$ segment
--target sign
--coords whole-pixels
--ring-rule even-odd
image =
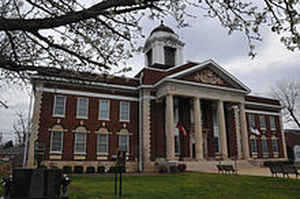
[[[295,145],[294,148],[294,158],[295,156],[294,160],[295,158],[295,162],[300,162],[300,145]]]

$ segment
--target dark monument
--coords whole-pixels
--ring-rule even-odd
[[[35,153],[35,157],[37,161],[38,165],[38,169],[29,169],[21,168],[13,169],[12,177],[3,180],[4,195],[4,199],[51,199],[68,198],[66,194],[67,188],[71,181],[68,177],[63,175],[62,170],[58,169],[49,169],[41,167],[41,163],[44,158],[44,154],[45,148],[42,144],[36,142]]]

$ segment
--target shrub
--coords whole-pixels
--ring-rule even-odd
[[[68,174],[72,173],[72,167],[70,166],[63,166],[63,170],[62,168],[64,174]]]
[[[168,170],[167,166],[161,165],[158,167],[158,172],[161,173],[167,173],[168,171]]]
[[[105,167],[103,166],[98,166],[97,169],[97,173],[105,173]]]
[[[74,167],[74,173],[81,174],[79,173],[83,173],[83,166],[78,165]]]
[[[88,168],[87,166],[86,173],[91,173],[89,174],[95,173],[95,167],[91,166],[89,166]]]
[[[177,170],[177,166],[176,165],[172,165],[168,168],[170,168],[170,173],[175,173],[179,170]]]
[[[180,172],[184,172],[186,169],[186,165],[184,164],[180,164],[177,166],[177,170]]]

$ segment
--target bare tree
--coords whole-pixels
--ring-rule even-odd
[[[283,107],[283,112],[286,122],[291,122],[297,125],[298,128],[300,128],[300,110],[299,112],[300,104],[300,86],[299,82],[293,81],[281,80],[283,81],[278,82],[274,88],[272,88],[272,95],[279,100],[280,100],[280,102]]]
[[[13,131],[16,136],[16,143],[19,145],[23,145],[25,144],[26,134],[28,130],[27,125],[28,127],[28,122],[26,118],[25,120],[25,114],[23,112],[17,111],[15,115],[16,115],[16,117],[15,121],[13,125]]]
[[[235,31],[242,31],[248,40],[250,56],[255,56],[253,41],[262,39],[260,32],[260,26],[265,25],[281,36],[281,40],[289,50],[300,49],[300,37],[298,25],[300,20],[299,9],[299,0],[265,0],[261,1],[241,0],[148,0],[109,0],[95,1],[73,0],[0,0],[0,77],[7,79],[19,79],[26,80],[29,74],[36,72],[51,72],[50,67],[67,68],[82,71],[106,71],[131,57],[134,53],[140,49],[136,44],[137,39],[143,37],[140,20],[146,16],[156,19],[169,15],[176,19],[179,27],[186,27],[186,16],[191,16],[187,8],[193,7],[205,16],[217,19],[223,27],[227,29],[229,34]],[[119,71],[125,71],[129,68],[124,68]]]

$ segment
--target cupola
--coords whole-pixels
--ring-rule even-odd
[[[180,41],[178,36],[172,29],[167,26],[161,20],[161,24],[152,31],[150,35],[146,41],[144,48],[145,59],[145,63],[146,67],[150,67],[162,69],[167,69],[174,66],[178,65],[183,64],[183,56],[184,42]]]

